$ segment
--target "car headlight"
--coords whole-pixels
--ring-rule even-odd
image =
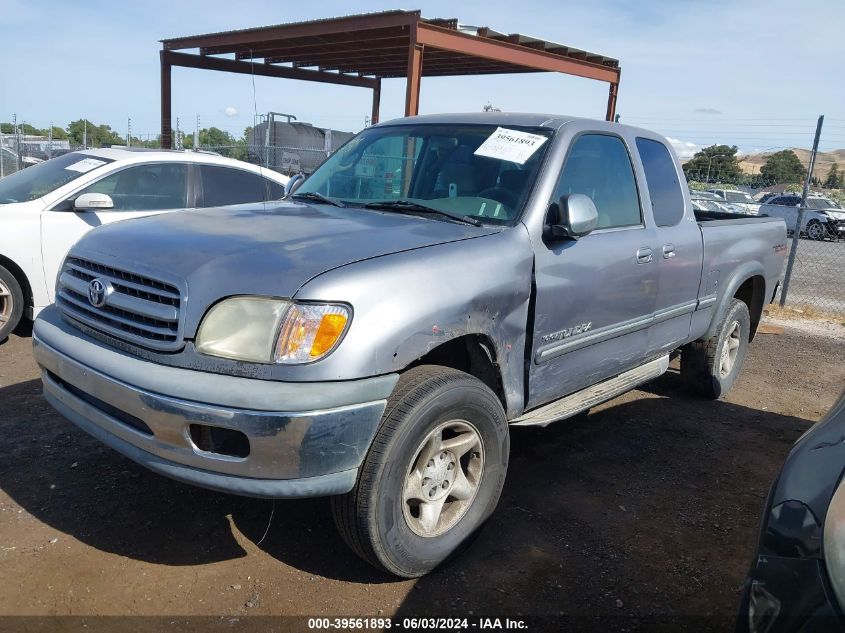
[[[840,604],[845,606],[845,486],[841,482],[831,500],[825,520],[823,537],[824,555],[826,565],[831,584]]]
[[[202,320],[196,339],[196,348],[200,353],[238,360],[265,363],[296,364],[316,361],[331,352],[339,342],[349,323],[350,311],[346,306],[335,304],[300,304],[278,299],[242,296],[226,299],[213,306]]]

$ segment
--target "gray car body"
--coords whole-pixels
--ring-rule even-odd
[[[672,148],[661,135],[616,123],[544,115],[489,113],[406,118],[382,125],[465,123],[543,127],[555,132],[520,220],[512,226],[474,226],[373,210],[287,202],[180,213],[112,225],[92,231],[72,249],[71,254],[179,286],[186,300],[179,325],[185,346],[174,353],[155,352],[87,331],[103,344],[160,365],[283,383],[313,383],[347,381],[397,374],[455,340],[472,341],[489,359],[507,416],[512,420],[530,410],[631,369],[702,337],[711,336],[735,294],[748,302],[755,328],[765,302],[772,300],[782,269],[785,233],[783,220],[767,218],[695,219],[680,164],[673,154],[685,205],[682,222],[670,227],[655,226],[645,175],[636,148],[637,137],[655,140]],[[204,315],[218,301],[234,295],[257,295],[307,301],[342,302],[352,307],[351,325],[333,353],[314,363],[299,365],[245,363],[203,355],[194,350],[193,339]],[[546,236],[547,213],[561,169],[573,140],[586,132],[619,136],[628,148],[637,181],[643,217],[642,226],[598,230],[581,239],[550,242]],[[649,248],[654,256],[646,263],[638,262],[637,253]]]

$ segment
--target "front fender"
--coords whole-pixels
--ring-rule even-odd
[[[343,301],[352,304],[354,315],[350,328],[337,350],[312,368],[327,379],[350,379],[401,371],[433,349],[453,339],[470,334],[482,335],[491,341],[500,370],[508,411],[520,411],[523,404],[523,364],[533,261],[533,252],[524,226],[520,225],[494,234],[375,258],[329,271],[308,282],[296,295],[296,300]]]

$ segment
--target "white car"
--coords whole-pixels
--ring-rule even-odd
[[[834,201],[822,196],[812,195],[807,197],[799,233],[813,240],[836,239],[845,238],[845,211]],[[786,193],[771,199],[760,207],[760,213],[773,217],[780,217],[784,219],[789,233],[793,233],[796,227],[801,199],[801,195],[796,193]]]
[[[41,309],[53,302],[56,275],[69,248],[89,230],[102,224],[169,211],[275,200],[284,197],[288,177],[268,169],[209,153],[109,148],[73,152],[33,166],[0,179],[0,342],[11,332],[22,318],[34,318]]]

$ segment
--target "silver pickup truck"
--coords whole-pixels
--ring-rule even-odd
[[[407,118],[364,129],[280,202],[178,213],[103,226],[89,233],[69,252],[57,281],[57,304],[42,312],[33,329],[34,354],[43,371],[44,395],[57,410],[87,432],[140,464],[173,479],[221,491],[266,498],[330,496],[337,527],[348,545],[364,559],[396,575],[415,578],[435,568],[484,523],[497,505],[508,465],[509,425],[544,425],[570,417],[666,372],[673,354],[680,353],[680,373],[698,393],[715,399],[728,391],[736,379],[766,304],[776,292],[787,244],[783,219],[694,213],[681,168],[665,138],[644,130],[613,123],[549,115],[487,113]]]

